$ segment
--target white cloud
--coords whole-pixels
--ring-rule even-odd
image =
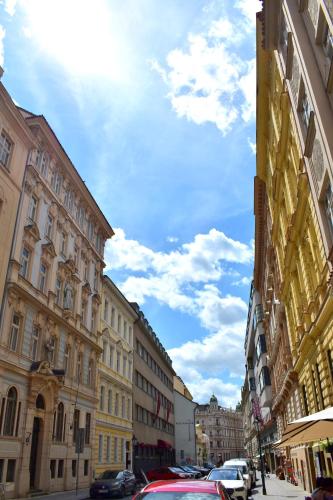
[[[167,241],[171,243],[175,243],[178,242],[179,238],[177,237],[172,236],[168,236],[166,239]]]
[[[5,0],[5,11],[11,16],[13,16],[15,13],[16,6],[17,0]]]
[[[6,33],[4,28],[0,25],[0,66],[3,66],[4,64],[4,42],[3,42],[5,37],[5,33]]]
[[[251,283],[252,279],[253,278],[244,276],[240,279],[232,283],[233,286],[249,286]]]
[[[247,138],[247,141],[253,155],[257,154],[256,153],[256,143],[251,140],[250,138]]]
[[[167,96],[171,102],[173,108],[179,117],[184,117],[197,124],[212,123],[225,135],[229,132],[239,117],[246,123],[255,118],[255,59],[244,60],[237,52],[237,44],[242,41],[249,31],[254,31],[255,25],[255,13],[256,9],[260,10],[260,3],[247,0],[239,0],[235,6],[242,14],[232,21],[225,16],[213,21],[206,32],[195,34],[189,33],[187,41],[187,49],[174,49],[168,54],[166,68],[156,61],[151,61],[151,67],[159,73],[169,88]]]

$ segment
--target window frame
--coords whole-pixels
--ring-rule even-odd
[[[8,171],[10,170],[9,165],[10,165],[14,147],[14,143],[7,132],[3,129],[1,130],[0,139],[0,165],[2,165]],[[5,142],[6,142],[10,145],[9,150],[5,150]]]

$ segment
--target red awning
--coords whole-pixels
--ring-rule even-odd
[[[157,441],[157,447],[160,448],[168,449],[172,449],[172,445],[169,443],[163,440],[158,439],[160,440]]]

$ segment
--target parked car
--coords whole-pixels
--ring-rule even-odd
[[[166,481],[158,481],[147,485],[133,497],[133,500],[188,500],[189,498],[192,500],[230,500],[230,497],[222,483],[202,480],[170,480]]]
[[[146,472],[146,476],[149,481],[163,480],[172,479],[190,479],[191,475],[180,468],[175,466],[163,466]]]
[[[135,493],[137,484],[135,475],[131,472],[127,470],[119,471],[106,470],[91,484],[90,489],[90,498],[107,498],[113,496],[117,496],[122,498],[126,495]]]
[[[246,461],[235,459],[224,461],[223,468],[236,468],[240,470],[245,480],[247,487],[248,492],[252,491],[251,490],[252,484],[252,479],[250,475],[249,469],[247,464]]]
[[[197,479],[201,477],[201,473],[197,470],[196,470],[188,465],[181,465],[176,467],[179,467],[186,472],[190,474],[192,478]]]
[[[231,468],[223,467],[214,469],[208,474],[207,480],[219,481],[222,482],[231,498],[235,500],[247,500],[248,496],[247,484],[240,470],[236,468]]]
[[[251,476],[251,486],[253,489],[256,485],[256,469],[252,459],[248,458],[238,458],[233,460],[247,461],[246,462],[248,466],[249,472]]]

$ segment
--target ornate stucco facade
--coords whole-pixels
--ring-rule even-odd
[[[101,298],[101,281],[105,240],[114,233],[44,117],[35,115],[19,108],[22,117],[34,137],[35,146],[30,150],[26,164],[21,166],[25,176],[17,214],[17,220],[5,287],[0,328],[0,383],[1,405],[0,428],[0,456],[4,461],[4,479],[7,497],[27,496],[30,490],[51,491],[74,489],[78,480],[79,487],[88,486],[92,478],[93,442],[97,403],[96,378],[97,359],[100,353],[98,321]]]
[[[133,351],[133,339],[134,323],[137,318],[137,314],[119,290],[108,277],[103,276],[101,320],[100,330],[102,334],[100,338],[100,346],[102,350],[102,354],[98,363],[98,385],[99,403],[96,415],[95,448],[95,471],[97,475],[107,469],[119,470],[132,468],[132,448],[133,436],[132,403]]]
[[[195,412],[196,424],[201,424],[202,432],[208,435],[210,443],[208,461],[217,464],[236,457],[243,457],[245,453],[244,445],[243,424],[241,411],[225,408],[218,405],[217,398],[213,395],[210,400],[210,404],[199,404]]]
[[[288,421],[332,405],[333,300],[332,296],[333,164],[332,159],[333,147],[332,78],[333,32],[331,2],[312,0],[304,2],[264,0],[263,11],[257,18],[257,176],[255,181],[256,242],[254,284],[261,294],[272,387],[272,408],[280,438]],[[298,482],[308,490],[312,489],[315,475],[328,472],[324,454],[316,444],[312,447],[299,446],[289,451],[282,449],[279,453],[290,456]],[[321,453],[322,471],[314,469],[314,455]]]

